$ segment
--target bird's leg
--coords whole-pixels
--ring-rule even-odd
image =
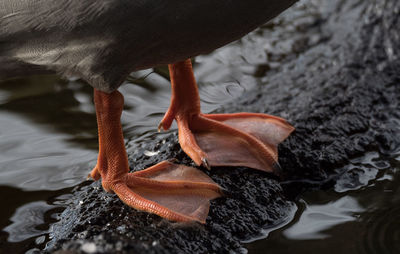
[[[279,168],[277,150],[277,145],[289,136],[294,129],[291,125],[281,118],[265,114],[251,113],[221,114],[203,114],[200,110],[200,101],[197,87],[190,60],[184,61],[169,65],[172,89],[171,104],[160,124],[159,129],[167,130],[171,125],[172,121],[176,119],[178,125],[179,137],[179,141],[182,148],[193,160],[198,165],[202,165],[208,168],[211,166],[244,166],[264,171],[275,173],[279,173]]]
[[[218,185],[211,180],[208,176],[199,170],[181,165],[176,165],[165,161],[145,170],[133,173],[129,173],[128,159],[126,153],[120,119],[123,107],[123,95],[117,91],[109,94],[96,90],[94,95],[99,133],[99,155],[97,164],[90,175],[96,180],[101,177],[102,181],[102,185],[105,190],[117,194],[122,201],[133,208],[153,213],[173,221],[198,221],[204,223],[208,213],[210,200],[215,198],[221,196],[221,191]]]

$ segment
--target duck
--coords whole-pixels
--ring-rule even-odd
[[[55,73],[65,77],[78,77],[93,87],[98,129],[99,153],[96,165],[89,175],[95,180],[101,180],[104,190],[115,194],[127,205],[138,210],[153,213],[171,221],[184,222],[194,221],[205,223],[209,211],[210,201],[222,195],[222,188],[203,172],[195,168],[164,161],[141,171],[130,172],[120,119],[124,103],[124,96],[117,90],[131,72],[168,64],[171,82],[171,104],[159,125],[159,130],[168,130],[175,119],[177,123],[179,142],[182,149],[197,165],[208,169],[221,166],[241,166],[276,174],[280,173],[277,145],[287,138],[294,129],[287,121],[279,117],[257,113],[207,114],[201,112],[199,95],[191,61],[192,57],[210,52],[240,38],[276,16],[294,4],[297,0],[201,0],[102,0],[0,0],[0,80],[29,75]]]

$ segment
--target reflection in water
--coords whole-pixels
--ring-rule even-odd
[[[44,214],[48,211],[54,207],[45,203],[44,201],[37,201],[24,205],[17,209],[17,210],[11,218],[12,224],[3,229],[3,230],[9,234],[8,241],[12,243],[20,242],[32,237],[43,235],[47,233],[47,229],[39,229],[39,225],[45,224],[44,218]]]
[[[364,230],[358,242],[358,252],[363,253],[374,254],[387,253],[391,254],[400,253],[400,156],[396,156],[398,157],[392,160],[392,164],[395,167],[390,168],[375,181],[373,187],[369,188],[368,195],[364,196],[363,202],[368,205],[368,210],[361,218],[361,223],[363,224]],[[400,147],[397,153],[400,154]]]
[[[71,135],[54,132],[51,127],[38,125],[18,115],[0,111],[1,126],[0,133],[0,151],[0,185],[7,185],[17,187],[26,190],[56,190],[75,185],[81,182],[88,173],[88,170],[95,160],[97,155],[95,151],[90,150],[71,145],[68,140],[74,138]]]
[[[347,165],[345,170],[339,168],[339,173],[341,170],[345,172],[337,181],[335,185],[335,191],[340,192],[346,192],[352,190],[356,190],[361,188],[369,184],[372,180],[376,179],[381,171],[390,167],[390,164],[385,160],[379,157],[379,154],[376,152],[367,152],[364,156],[357,158],[351,160],[349,165]]]
[[[333,202],[330,202],[324,205],[307,205],[304,201],[300,201],[305,207],[305,209],[300,216],[299,220],[289,228],[283,232],[286,238],[294,240],[323,239],[330,237],[331,236],[323,232],[339,224],[357,220],[355,214],[363,212],[365,210],[359,204],[355,198],[349,196],[345,196]]]
[[[55,191],[23,191],[19,189],[5,186],[0,186],[0,198],[2,207],[0,210],[0,253],[22,253],[30,248],[37,247],[43,248],[48,237],[46,233],[50,224],[56,221],[56,216],[62,209],[61,207],[71,198],[71,194],[62,194],[71,192],[71,188]]]
[[[283,227],[279,226],[269,234],[267,239],[255,241],[247,245],[250,254],[264,253],[268,250],[280,254],[289,254],[296,250],[297,254],[321,253],[330,254],[345,253],[378,254],[384,253],[393,254],[400,253],[400,156],[392,159],[389,167],[385,167],[371,178],[370,170],[358,172],[359,181],[353,181],[359,185],[354,184],[350,190],[340,179],[334,189],[329,191],[323,190],[307,193],[302,196],[302,200],[297,203],[298,210],[292,221]],[[382,158],[375,153],[370,153],[364,156],[352,160],[351,169],[377,163],[381,165]],[[347,182],[349,178],[348,174],[354,176],[351,170],[342,176],[342,180]]]

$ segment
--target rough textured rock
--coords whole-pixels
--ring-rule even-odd
[[[239,100],[220,109],[219,112],[234,112],[239,111],[262,112],[279,115],[289,120],[296,128],[296,132],[279,147],[281,165],[285,172],[284,182],[270,175],[243,168],[221,168],[207,173],[225,189],[227,197],[213,201],[206,225],[182,225],[168,222],[154,215],[136,211],[122,204],[115,196],[105,193],[98,182],[76,188],[71,203],[62,214],[59,221],[51,227],[52,240],[48,244],[47,251],[66,250],[82,253],[88,252],[111,253],[231,253],[244,252],[242,241],[257,236],[262,229],[274,226],[286,219],[293,207],[292,201],[304,191],[319,188],[331,188],[339,177],[344,184],[357,182],[359,175],[348,166],[350,160],[371,151],[378,152],[384,162],[400,150],[400,2],[396,0],[349,0],[339,1],[307,1],[294,7],[278,24],[271,35],[273,39],[264,38],[268,48],[268,61],[258,66],[255,74],[260,77],[261,85],[243,95]],[[127,145],[131,167],[138,171],[165,159],[176,158],[180,163],[191,164],[190,160],[179,148],[176,133],[153,136],[139,144],[130,141]],[[144,155],[144,150],[161,152],[156,156],[150,157]],[[293,18],[296,22],[286,22]]]

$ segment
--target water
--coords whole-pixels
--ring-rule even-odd
[[[297,210],[291,220],[269,234],[267,239],[258,240],[247,245],[249,253],[266,253],[267,249],[273,253],[293,253],[293,249],[298,253],[322,253],[331,254],[340,253],[360,253],[371,254],[386,253],[390,254],[398,253],[400,248],[400,154],[396,158],[392,159],[392,163],[378,173],[364,175],[368,180],[349,186],[346,182],[347,175],[343,176],[335,185],[334,189],[307,193],[297,202]],[[364,165],[369,165],[372,159],[368,156],[358,159]],[[375,162],[379,162],[379,158],[375,157]]]
[[[0,82],[0,198],[2,205],[0,212],[0,252],[22,253],[35,248],[43,248],[48,238],[47,233],[50,224],[56,220],[56,216],[70,197],[71,189],[85,181],[87,175],[96,162],[97,152],[97,129],[91,87],[78,80],[63,80],[55,76],[42,76]],[[265,229],[260,236],[246,243],[249,253],[292,253],[294,249],[298,253],[355,253],[399,253],[400,247],[400,152],[392,158],[381,158],[378,153],[372,152],[348,162],[349,172],[340,176],[333,188],[303,194],[289,218],[273,228]],[[207,55],[197,57],[195,61],[195,74],[199,82],[203,112],[210,112],[238,97],[243,93],[266,81],[265,72],[279,71],[279,63],[290,58],[292,52],[301,49],[301,40],[297,38],[297,32],[310,22],[310,18],[323,14],[317,12],[320,4],[330,5],[323,1],[303,1],[284,16],[241,40]],[[169,105],[170,89],[165,67],[133,73],[126,85],[120,89],[125,96],[125,108],[122,119],[125,138],[138,141],[155,132],[158,124]],[[316,35],[309,40],[318,43],[322,39]],[[285,33],[279,32],[279,26],[287,28]],[[360,176],[357,183],[352,175]],[[295,17],[297,22],[290,21]]]

